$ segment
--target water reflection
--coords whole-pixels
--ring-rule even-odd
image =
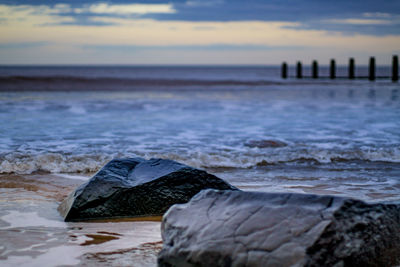
[[[391,92],[391,99],[392,101],[396,101],[398,98],[398,89],[393,89]]]
[[[368,92],[368,98],[374,100],[375,100],[376,96],[376,92],[375,89],[370,89]]]
[[[354,90],[353,89],[349,89],[348,92],[348,96],[349,98],[353,98],[354,96]]]

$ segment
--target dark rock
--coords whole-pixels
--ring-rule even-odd
[[[236,188],[215,176],[203,171],[170,160],[156,159],[145,160],[141,158],[134,158],[130,159],[116,159],[111,161],[106,165],[86,183],[81,185],[62,202],[58,209],[66,221],[75,221],[93,219],[119,217],[127,217],[161,215],[173,204],[187,202],[193,196],[203,189],[210,188],[225,190],[237,190]]]
[[[353,266],[393,266],[400,263],[400,205],[390,204],[367,204],[361,201],[337,197],[299,194],[285,194],[230,191],[204,190],[191,199],[189,203],[172,206],[163,217],[162,228],[163,248],[158,257],[159,266]]]
[[[248,142],[244,145],[253,148],[257,147],[258,148],[274,148],[283,147],[287,146],[287,144],[281,141],[273,140],[252,140]]]

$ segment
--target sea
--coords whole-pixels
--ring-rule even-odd
[[[71,190],[88,179],[110,160],[116,158],[134,157],[171,159],[210,172],[241,189],[252,191],[324,194],[354,198],[369,202],[391,202],[400,200],[400,82],[391,82],[389,66],[377,68],[377,76],[385,76],[374,81],[366,79],[368,68],[359,66],[356,73],[361,79],[347,80],[347,68],[339,65],[336,79],[328,79],[329,67],[320,67],[319,79],[311,79],[311,70],[305,67],[303,79],[295,79],[295,68],[289,68],[289,79],[281,79],[279,66],[1,66],[0,73],[0,265],[43,266],[75,265],[86,266],[135,266],[155,266],[157,253],[161,246],[159,221],[118,221],[90,223],[64,223],[56,210],[58,204]]]

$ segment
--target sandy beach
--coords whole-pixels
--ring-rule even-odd
[[[36,173],[28,175],[0,175],[0,192],[2,199],[0,203],[0,256],[1,266],[129,266],[156,266],[158,253],[162,247],[160,227],[161,217],[151,217],[124,219],[115,219],[85,222],[64,222],[57,210],[59,203],[74,189],[89,178],[89,173],[85,176],[79,175]],[[289,178],[286,182],[288,191],[329,195],[341,194],[336,187],[328,184],[304,185],[290,185],[291,182]],[[392,199],[397,197],[396,191],[400,190],[400,184],[397,183],[390,187],[386,188],[387,194],[376,193],[370,188],[370,193],[364,196],[375,202]],[[244,181],[240,189],[250,191],[274,191],[274,187],[267,188],[256,184],[252,186]],[[223,177],[229,177],[230,173],[228,170],[219,170],[219,175]],[[356,191],[369,190],[360,186]],[[240,179],[237,184],[241,184]]]
[[[0,266],[118,266],[132,266],[132,261],[137,266],[156,266],[156,256],[162,245],[160,231],[160,217],[73,223],[65,223],[57,211],[58,204],[68,193],[84,181],[78,179],[66,178],[61,176],[45,174],[36,174],[32,175],[0,175],[1,196],[0,209]]]

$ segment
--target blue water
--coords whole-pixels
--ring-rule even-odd
[[[10,68],[2,67],[0,71],[0,77],[44,77],[40,84],[35,87],[24,81],[17,90],[0,90],[0,173],[7,174],[13,173],[30,174],[39,171],[53,173],[80,173],[87,175],[96,171],[109,160],[116,157],[157,157],[173,159],[192,166],[206,169],[238,186],[249,190],[303,192],[344,195],[369,200],[399,200],[400,194],[400,85],[387,80],[372,82],[364,80],[280,80],[278,67],[84,67]],[[98,91],[104,77],[115,79],[130,80],[122,91],[119,87]],[[209,81],[230,81],[217,84],[163,84],[164,80]],[[90,79],[87,90],[74,90],[73,77]],[[255,147],[249,144],[266,141],[282,142],[286,146],[276,147]],[[141,79],[162,81],[157,84],[134,86]],[[49,77],[63,77],[62,90],[56,88],[61,82],[49,81]],[[250,82],[235,84],[235,80]],[[43,86],[43,90],[36,90],[38,86]],[[258,85],[251,82],[264,81]],[[129,90],[130,83],[135,90]]]

